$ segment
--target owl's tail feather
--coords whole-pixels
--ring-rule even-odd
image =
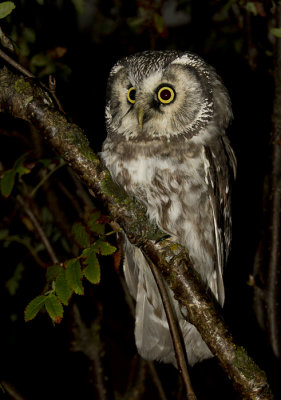
[[[160,295],[154,278],[150,268],[140,250],[134,246],[130,244],[126,237],[124,243],[125,256],[124,267],[125,278],[131,295],[135,298],[136,302],[135,339],[137,348],[140,355],[144,358],[150,360],[158,360],[167,363],[171,363],[177,366],[172,340],[166,316]],[[170,296],[182,333],[186,349],[189,364],[192,365],[204,359],[212,357],[212,354],[202,339],[196,328],[185,320],[180,310],[178,302],[174,300],[172,292],[168,289]]]

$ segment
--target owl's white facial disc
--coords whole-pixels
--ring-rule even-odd
[[[200,58],[193,57],[186,55],[180,56],[175,52],[160,53],[156,52],[146,52],[139,55],[128,57],[112,68],[108,88],[108,100],[106,110],[107,127],[110,134],[120,136],[124,139],[141,141],[180,138],[185,137],[189,138],[195,135],[209,122],[213,115],[213,103],[212,88],[208,81],[210,78]],[[128,101],[127,94],[131,87],[135,88],[133,101]],[[165,94],[169,101],[161,101]],[[142,123],[140,124],[139,114],[142,113]],[[161,88],[167,91],[161,95]]]

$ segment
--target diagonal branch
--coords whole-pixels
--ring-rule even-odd
[[[31,80],[13,74],[3,68],[0,72],[0,111],[10,113],[13,117],[22,119],[35,126],[42,134],[51,146],[61,155],[93,193],[102,206],[105,212],[109,213],[114,221],[123,228],[131,242],[140,247],[152,262],[157,265],[167,281],[176,298],[186,309],[189,321],[196,326],[203,338],[217,358],[236,388],[245,399],[273,399],[265,374],[248,355],[244,349],[236,345],[231,334],[226,327],[212,300],[206,293],[198,275],[193,269],[185,249],[179,245],[172,244],[169,240],[155,241],[164,235],[147,218],[145,208],[141,205],[127,196],[125,192],[112,181],[109,173],[102,165],[100,161],[90,148],[88,141],[81,129],[77,125],[68,123],[65,117],[56,111],[48,94]]]

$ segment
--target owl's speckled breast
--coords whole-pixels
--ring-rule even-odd
[[[161,229],[169,234],[189,249],[190,254],[203,278],[208,279],[214,270],[214,232],[211,208],[208,198],[208,188],[205,179],[204,165],[202,157],[203,146],[186,145],[166,147],[162,144],[156,144],[152,147],[144,144],[131,144],[127,142],[116,147],[108,138],[104,144],[102,157],[114,180],[130,194],[142,202],[147,208],[149,217],[155,221]]]

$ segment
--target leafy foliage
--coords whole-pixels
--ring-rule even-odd
[[[0,19],[7,17],[13,10],[16,6],[15,6],[14,2],[10,1],[0,2]]]
[[[93,237],[93,233],[97,234],[97,231],[101,232],[105,232],[105,225],[98,223],[100,216],[100,212],[96,211],[89,216],[90,227],[85,226],[80,223],[74,223],[72,230],[75,240],[83,250],[79,256],[66,260],[63,265],[53,265],[47,268],[46,279],[48,284],[44,295],[38,296],[28,304],[25,313],[25,320],[29,321],[35,317],[41,309],[45,307],[53,322],[60,323],[63,316],[63,305],[67,306],[73,294],[84,295],[83,279],[86,278],[91,284],[99,284],[101,277],[100,265],[97,256],[100,255],[104,256],[113,254],[117,248],[106,241],[106,234],[101,233]],[[91,239],[91,235],[86,231],[87,227],[90,228],[93,240]]]
[[[257,222],[250,221],[248,226],[253,225],[251,236],[244,228],[244,222],[249,216],[243,212],[252,197],[244,194],[250,192],[261,171],[267,145],[261,144],[261,151],[256,151],[263,135],[264,120],[270,113],[270,84],[267,71],[272,70],[273,37],[280,37],[280,27],[272,28],[272,9],[281,2],[275,1],[213,0],[206,2],[201,0],[149,1],[145,0],[135,1],[105,0],[89,1],[79,0],[65,1],[23,0],[19,2],[0,2],[1,26],[7,37],[0,32],[1,45],[9,49],[13,57],[48,85],[48,74],[54,74],[57,82],[57,94],[70,118],[84,127],[97,152],[103,140],[104,124],[103,116],[105,85],[110,66],[123,55],[147,49],[173,49],[194,51],[210,61],[218,69],[231,93],[235,112],[233,131],[238,132],[254,132],[254,139],[252,134],[234,134],[236,150],[241,167],[240,182],[244,180],[244,188],[239,215],[243,222],[239,232],[247,246],[239,253],[250,254],[249,236],[256,240]],[[3,306],[2,327],[9,339],[6,355],[1,352],[5,366],[11,360],[11,376],[15,377],[16,353],[20,354],[19,349],[12,340],[24,337],[21,330],[16,337],[17,321],[21,320],[23,305],[28,303],[24,318],[29,321],[43,311],[41,322],[49,318],[56,324],[60,322],[68,305],[75,297],[80,301],[85,301],[86,297],[76,293],[98,293],[98,287],[104,268],[104,256],[114,251],[106,218],[97,210],[92,197],[79,186],[63,162],[53,155],[36,129],[2,118],[1,125],[0,202],[1,206],[0,231],[0,247],[5,260],[1,272],[3,286],[0,291]],[[19,194],[36,218],[59,261],[52,260],[31,220],[17,200]],[[236,277],[247,274],[245,266],[240,259],[226,271]],[[233,309],[246,304],[242,293],[238,300],[236,290],[234,295],[228,292],[228,308],[233,298]],[[37,377],[29,389],[45,386],[49,398],[53,396],[51,381],[42,383]],[[116,271],[120,265],[121,251],[114,253]],[[59,351],[55,348],[52,368],[48,367],[47,373],[55,373],[54,359]],[[255,179],[248,172],[250,164],[256,166],[254,173]],[[124,397],[124,387],[116,391],[116,397]],[[252,204],[257,204],[257,193],[253,189]],[[71,386],[71,397],[80,397],[81,384],[76,396]],[[37,324],[24,325],[31,332]],[[63,397],[67,397],[67,384],[63,386]],[[40,345],[44,334],[43,328],[40,335]],[[201,373],[198,386],[203,386]],[[48,338],[42,348],[51,343]],[[239,228],[236,214],[235,226]],[[244,327],[250,329],[247,320]],[[252,70],[257,72],[255,80]],[[228,392],[223,398],[230,398]],[[67,376],[67,383],[72,379]]]

